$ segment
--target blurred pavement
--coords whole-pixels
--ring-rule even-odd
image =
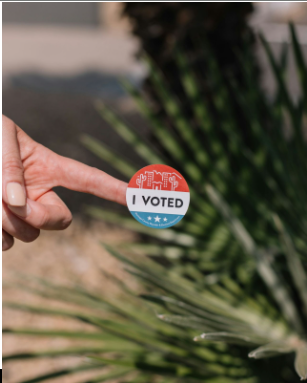
[[[3,74],[5,80],[14,75],[24,72],[44,73],[50,75],[70,76],[91,70],[116,75],[128,74],[133,77],[140,77],[143,73],[143,67],[133,58],[139,43],[129,34],[108,32],[100,28],[80,27],[46,26],[10,25],[3,26]]]

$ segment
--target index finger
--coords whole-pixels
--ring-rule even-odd
[[[56,177],[58,186],[62,186],[69,189],[90,194],[124,205],[126,205],[126,195],[127,183],[119,180],[98,169],[68,158],[60,156],[57,156],[59,167]]]

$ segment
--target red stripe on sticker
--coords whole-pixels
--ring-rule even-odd
[[[159,164],[157,165],[150,165],[143,168],[138,171],[131,179],[129,183],[128,187],[132,188],[147,189],[159,190],[185,192],[189,192],[189,189],[187,183],[181,174],[173,168],[166,165]]]

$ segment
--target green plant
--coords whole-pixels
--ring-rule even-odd
[[[167,80],[148,58],[151,80],[168,114],[167,119],[157,113],[140,93],[127,84],[127,88],[152,126],[152,133],[160,145],[149,144],[109,109],[99,103],[99,109],[103,116],[143,159],[150,163],[165,163],[178,169],[187,180],[191,191],[191,206],[186,217],[171,230],[150,230],[129,217],[93,207],[87,209],[93,216],[128,227],[142,235],[140,243],[120,244],[117,249],[108,248],[110,253],[127,265],[129,272],[141,281],[143,293],[140,297],[123,283],[110,276],[122,289],[122,298],[109,301],[96,292],[90,291],[81,286],[70,288],[38,280],[34,285],[23,282],[22,287],[48,298],[76,304],[81,308],[77,311],[32,307],[24,304],[8,303],[9,307],[47,315],[59,315],[92,324],[94,333],[40,331],[36,329],[5,329],[7,333],[47,336],[63,336],[84,339],[83,348],[68,350],[50,350],[27,354],[6,356],[4,360],[64,355],[87,355],[92,362],[76,368],[103,369],[90,383],[112,380],[147,382],[193,382],[290,383],[307,378],[307,333],[306,180],[306,124],[307,70],[293,27],[291,27],[292,44],[301,86],[301,93],[297,101],[292,100],[285,84],[287,49],[283,50],[280,60],[275,59],[268,44],[262,39],[277,85],[276,95],[271,101],[266,98],[254,73],[253,58],[248,48],[239,57],[242,63],[242,75],[246,84],[246,92],[242,95],[233,77],[221,78],[219,66],[211,55],[207,58],[210,70],[207,75],[214,97],[209,108],[202,100],[202,91],[194,76],[193,65],[178,48],[175,55],[183,86],[193,111],[193,117],[186,116],[175,96],[169,90]],[[103,159],[109,161],[128,178],[137,170],[136,166],[89,136],[84,136],[83,143]],[[164,266],[145,257],[137,252],[159,259]],[[47,374],[30,381],[39,382],[51,377]],[[58,371],[58,377],[75,371]],[[238,123],[243,117],[246,124],[244,128]],[[113,366],[111,370],[103,371],[106,366]]]
[[[234,3],[230,2],[210,2],[204,3],[186,2],[142,3],[125,3],[123,14],[128,17],[131,23],[133,33],[139,40],[141,54],[146,53],[157,65],[167,78],[169,87],[180,101],[181,108],[183,108],[186,116],[192,116],[191,105],[190,101],[181,85],[181,74],[173,54],[175,46],[179,44],[184,55],[189,55],[194,64],[193,70],[202,86],[206,99],[212,99],[211,88],[206,86],[208,78],[202,74],[208,70],[206,57],[203,53],[204,47],[197,44],[194,40],[208,40],[217,62],[220,66],[222,75],[228,72],[238,80],[242,88],[241,64],[235,51],[242,49],[247,40],[251,49],[255,38],[252,30],[246,21],[254,9],[251,2]],[[165,114],[164,105],[151,81],[150,76],[143,83],[147,95],[154,104],[156,109]]]

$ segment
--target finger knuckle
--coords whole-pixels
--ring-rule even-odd
[[[83,175],[84,184],[84,188],[87,193],[91,193],[99,187],[100,183],[101,182],[97,176],[96,172],[98,169],[94,167],[91,168],[92,171],[90,171],[86,174]]]
[[[44,228],[47,224],[49,220],[49,216],[47,212],[43,210],[39,215],[38,222],[36,226],[39,229]]]
[[[2,228],[5,230],[8,225],[9,221],[7,214],[4,208],[2,206]]]
[[[68,209],[64,217],[62,218],[61,223],[61,229],[63,230],[69,227],[72,221],[72,215],[70,211]]]
[[[14,243],[14,239],[13,238],[9,239],[8,238],[4,239],[3,237],[2,244],[2,251],[6,251],[13,247]]]
[[[17,158],[10,156],[4,156],[3,161],[3,172],[11,174],[14,174],[18,173],[19,174],[23,174],[24,170],[21,161]]]
[[[32,228],[34,229],[30,230],[25,230],[22,236],[22,241],[26,243],[29,243],[34,241],[38,238],[40,234],[40,230]]]
[[[84,180],[85,190],[90,190],[93,184],[93,178],[91,173],[90,172],[84,176]]]
[[[6,251],[13,247],[13,243],[8,243],[6,242],[2,244],[2,251]]]

